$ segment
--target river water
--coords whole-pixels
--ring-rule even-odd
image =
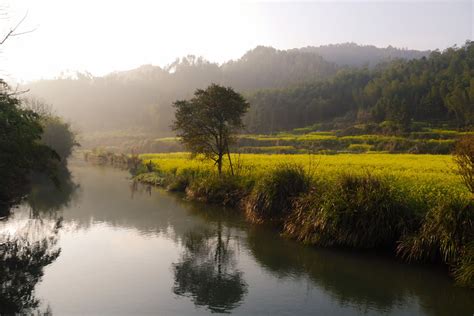
[[[317,249],[282,238],[272,229],[247,224],[236,211],[187,201],[181,196],[157,189],[131,183],[127,172],[105,167],[99,167],[73,162],[70,167],[72,176],[60,190],[46,183],[39,183],[34,187],[29,199],[14,211],[12,216],[0,223],[0,231],[13,236],[19,235],[34,239],[50,238],[56,222],[61,221],[50,251],[59,251],[50,264],[38,264],[41,277],[31,280],[31,293],[12,288],[14,304],[25,305],[26,310],[57,315],[196,315],[214,313],[228,313],[245,315],[474,315],[474,291],[456,287],[441,267],[403,264],[390,257],[366,253]],[[5,282],[3,286],[15,287],[15,282]]]

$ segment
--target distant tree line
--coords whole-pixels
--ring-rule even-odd
[[[333,78],[313,83],[297,85],[292,88],[264,90],[253,93],[247,97],[251,107],[246,118],[246,124],[249,131],[264,133],[291,129],[314,124],[320,122],[335,121],[353,123],[361,123],[390,121],[407,128],[415,121],[426,121],[447,123],[457,127],[473,126],[474,120],[474,42],[468,42],[461,48],[450,48],[442,52],[432,52],[429,56],[411,60],[397,60],[379,65],[373,69],[363,68],[342,69]]]
[[[51,80],[41,80],[24,86],[33,95],[54,104],[59,114],[73,120],[82,131],[113,130],[137,127],[145,128],[154,133],[171,134],[170,126],[175,113],[172,104],[175,100],[191,98],[195,89],[204,89],[212,83],[230,86],[238,92],[248,94],[264,89],[284,89],[291,86],[302,86],[308,83],[330,80],[343,68],[368,65],[372,67],[377,64],[399,58],[404,59],[419,58],[427,55],[427,52],[414,51],[392,48],[377,48],[373,46],[361,46],[354,44],[341,44],[288,50],[279,50],[269,47],[259,46],[243,55],[241,58],[219,65],[195,56],[189,56],[178,59],[166,67],[147,65],[129,71],[117,72],[101,77],[95,77],[88,73],[80,73]]]

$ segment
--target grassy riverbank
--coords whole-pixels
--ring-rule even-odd
[[[138,181],[164,187],[171,191],[186,192],[187,198],[239,208],[244,212],[249,221],[257,223],[272,223],[285,235],[310,245],[362,249],[381,249],[393,251],[395,255],[407,261],[445,263],[458,283],[474,288],[474,205],[471,194],[458,175],[452,157],[444,155],[376,154],[306,155],[264,155],[252,154],[232,155],[235,176],[231,175],[228,166],[222,176],[218,177],[211,163],[198,159],[191,159],[187,153],[139,155],[141,162],[134,170],[135,177]]]
[[[137,180],[165,187],[172,191],[186,192],[188,197],[206,202],[240,207],[250,221],[261,223],[271,222],[279,228],[283,234],[309,244],[324,246],[370,249],[375,248],[391,249],[400,257],[408,261],[423,261],[447,263],[458,282],[473,287],[473,235],[474,207],[471,195],[458,176],[451,156],[367,154],[357,155],[260,155],[246,154],[233,156],[236,176],[231,176],[228,172],[219,179],[210,163],[198,159],[190,160],[188,153],[140,155],[143,164],[137,171]]]

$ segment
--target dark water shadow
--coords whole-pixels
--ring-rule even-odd
[[[0,236],[0,315],[25,315],[29,314],[48,315],[52,314],[52,310],[48,307],[44,310],[39,310],[40,305],[40,301],[35,295],[35,287],[42,277],[44,267],[50,264],[56,260],[60,254],[60,249],[56,246],[58,238],[58,233],[61,223],[61,219],[56,222],[30,222],[13,236],[5,235]]]
[[[427,265],[406,264],[384,254],[368,253],[361,253],[345,250],[317,249],[275,236],[270,232],[259,227],[254,227],[248,230],[247,244],[255,259],[270,273],[279,278],[306,278],[327,293],[342,306],[353,305],[362,313],[372,310],[381,313],[388,313],[398,307],[405,306],[417,301],[426,315],[471,315],[474,311],[474,291],[456,286],[443,267]]]
[[[41,302],[35,295],[34,291],[37,284],[42,279],[44,267],[52,263],[59,257],[61,249],[57,247],[58,235],[62,222],[60,211],[64,208],[69,206],[78,194],[80,186],[75,183],[69,170],[65,167],[58,170],[57,177],[54,181],[49,176],[39,173],[32,175],[29,192],[22,200],[20,207],[23,211],[27,210],[27,217],[23,227],[18,227],[14,234],[0,234],[0,315],[26,314],[51,315],[52,311],[50,307],[40,308]],[[8,216],[3,219],[4,223],[8,222],[10,216],[16,212],[17,206],[8,210]]]
[[[25,201],[31,208],[33,212],[32,215],[33,217],[49,215],[54,215],[64,208],[68,207],[80,195],[80,185],[75,182],[69,169],[65,168],[61,168],[57,173],[57,177],[54,181],[46,175],[42,174],[35,174],[33,177],[30,191],[26,197]]]

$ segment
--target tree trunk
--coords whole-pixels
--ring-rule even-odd
[[[231,174],[233,176],[234,176],[234,172],[231,158],[230,153],[229,147],[227,143],[226,142],[226,146],[228,158],[230,166]]]
[[[222,165],[223,157],[223,153],[219,153],[218,159],[217,162],[218,171],[218,175],[221,176],[222,172]]]

